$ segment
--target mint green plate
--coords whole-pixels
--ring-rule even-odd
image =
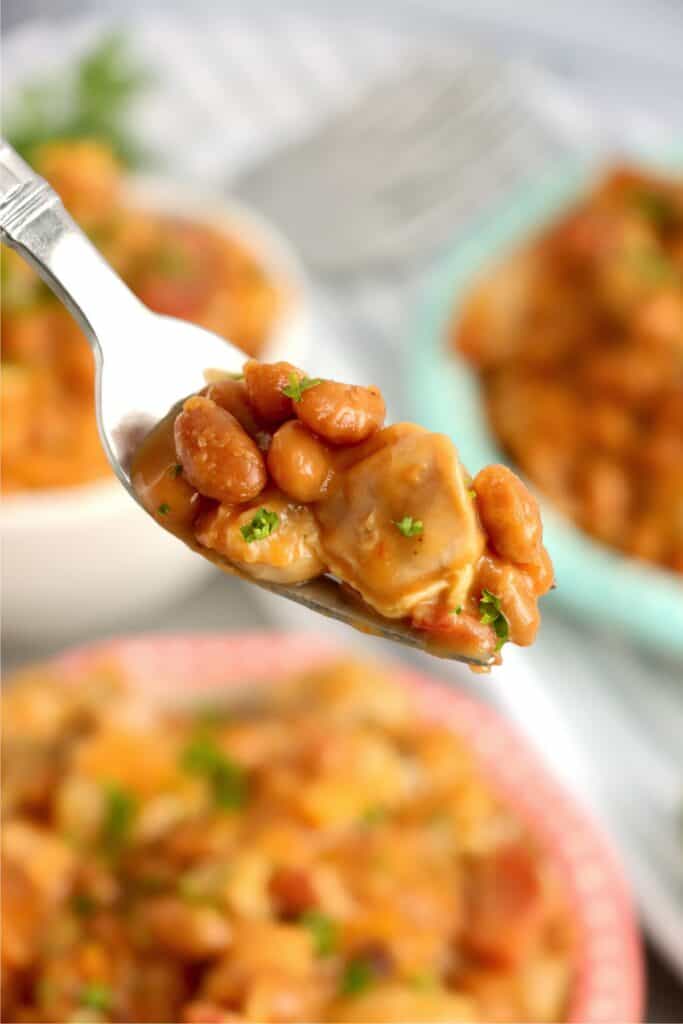
[[[467,293],[473,278],[568,204],[589,182],[591,173],[587,166],[577,164],[525,188],[462,236],[433,272],[420,302],[405,347],[413,418],[431,429],[452,436],[464,462],[473,473],[489,462],[506,461],[487,425],[475,373],[447,347],[446,330],[448,322]],[[621,633],[665,655],[683,656],[683,584],[679,576],[619,554],[596,542],[561,515],[546,501],[542,501],[546,543],[555,564],[558,589],[543,600],[546,607],[562,607],[595,627]],[[662,166],[680,168],[683,162],[680,156],[656,161]]]

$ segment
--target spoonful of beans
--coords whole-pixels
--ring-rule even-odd
[[[0,237],[35,268],[83,329],[96,361],[96,410],[101,441],[115,473],[130,495],[163,527],[224,570],[357,629],[485,669],[500,662],[504,643],[531,644],[539,624],[538,597],[553,585],[553,567],[542,543],[542,528],[536,501],[521,481],[504,466],[487,466],[473,480],[460,462],[451,439],[406,422],[385,426],[385,405],[379,389],[308,377],[298,366],[249,360],[231,343],[191,323],[153,313],[126,286],[70,216],[55,191],[4,142],[0,146]]]

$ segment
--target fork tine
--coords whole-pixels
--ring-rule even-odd
[[[467,216],[489,173],[491,150],[510,168],[510,176],[517,176],[533,154],[534,134],[538,135],[538,117],[520,104],[515,73],[476,56],[443,54],[416,61],[398,75],[377,84],[370,92],[315,133],[249,174],[238,189],[262,207],[294,237],[310,261],[328,272],[348,270],[378,260],[396,262],[421,256],[425,249],[441,242],[453,221]]]

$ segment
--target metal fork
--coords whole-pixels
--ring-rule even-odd
[[[535,112],[523,90],[526,68],[504,65],[482,55],[448,54],[435,50],[375,86],[348,109],[336,114],[307,138],[290,145],[244,173],[231,187],[236,193],[276,221],[295,242],[308,264],[329,275],[344,275],[376,268],[405,268],[413,266],[450,237],[455,226],[563,151],[560,139]]]
[[[0,140],[0,239],[26,259],[76,318],[91,346],[96,362],[96,411],[101,440],[112,467],[131,497],[138,501],[130,476],[131,460],[143,437],[165,416],[182,397],[203,387],[205,370],[216,367],[239,372],[245,360],[245,354],[225,340],[193,324],[153,313],[130,291],[66,211],[57,193],[25,163],[7,143]],[[425,648],[426,635],[399,621],[388,620],[345,600],[340,587],[333,579],[321,578],[299,586],[286,586],[260,582],[238,572],[227,561],[201,552],[225,570],[267,590],[366,632],[417,648]],[[487,663],[445,649],[442,656],[475,664]],[[102,537],[102,544],[113,542],[111,537]]]

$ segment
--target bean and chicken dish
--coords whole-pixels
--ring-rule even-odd
[[[327,573],[343,585],[351,600],[360,600],[384,618],[407,620],[439,646],[498,664],[503,643],[532,644],[539,624],[538,598],[553,585],[553,569],[543,543],[538,504],[520,480],[504,466],[487,466],[471,480],[449,438],[405,422],[384,427],[385,407],[379,389],[310,378],[289,363],[264,364],[250,359],[239,379],[216,380],[154,428],[137,453],[132,472],[133,485],[144,506],[160,523],[201,551],[217,557],[245,576],[274,583],[300,584]]]
[[[191,320],[227,338],[250,355],[260,354],[288,300],[283,284],[270,278],[246,242],[203,224],[146,211],[127,198],[124,174],[107,147],[91,141],[47,144],[35,154],[36,168],[62,196],[65,205],[132,290],[154,311]],[[110,467],[99,442],[94,409],[94,367],[91,350],[76,323],[31,268],[14,251],[2,249],[2,438],[0,444],[3,488],[5,492],[63,487],[86,483],[110,475]]]
[[[372,665],[331,662],[279,687],[253,685],[219,704],[164,703],[127,682],[118,665],[97,664],[78,685],[49,665],[27,669],[7,687],[2,700],[4,738],[2,900],[3,1020],[15,1022],[184,1022],[188,1024],[313,1021],[558,1021],[564,1019],[573,982],[575,939],[563,893],[544,852],[511,810],[496,797],[462,741],[451,729],[418,713],[407,688]]]
[[[451,344],[477,368],[490,423],[505,452],[556,506],[598,541],[638,558],[683,574],[683,183],[625,166],[609,172],[581,202],[481,280],[453,320]]]

